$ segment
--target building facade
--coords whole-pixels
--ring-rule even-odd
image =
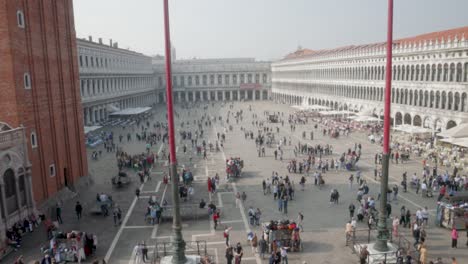
[[[156,101],[156,93],[151,58],[142,54],[136,52],[118,48],[118,44],[110,41],[109,45],[103,43],[101,38],[98,42],[93,42],[92,37],[87,40],[77,39],[81,97],[83,106],[83,111],[84,123],[87,125],[95,125],[107,120],[109,113],[131,107],[150,106]]]
[[[444,130],[468,121],[468,27],[426,34],[394,41],[393,49],[392,88],[392,107],[391,116],[393,125],[408,124],[438,130]],[[272,91],[274,100],[291,104],[322,105],[337,109],[356,111],[372,111],[374,115],[383,118],[383,106],[385,79],[386,43],[352,46],[328,50],[315,51],[302,49],[288,55],[282,60],[272,63]]]
[[[81,103],[79,85],[77,55],[72,0],[55,1],[51,0],[41,1],[0,1],[0,106],[0,122],[9,124],[2,134],[0,142],[2,165],[0,172],[0,184],[11,187],[14,179],[16,188],[2,191],[2,200],[7,199],[2,221],[7,225],[14,224],[6,219],[15,215],[14,208],[20,208],[24,203],[24,192],[31,196],[39,206],[61,190],[72,186],[83,176],[88,175],[87,163],[84,140]],[[19,148],[11,147],[8,138],[13,139]],[[33,188],[32,194],[27,188],[30,176]],[[21,134],[25,135],[25,145],[20,138]],[[20,197],[14,204],[15,195]],[[22,126],[21,130],[12,129]],[[27,198],[26,205],[31,205]],[[4,151],[9,152],[5,156]]]
[[[176,103],[202,101],[251,100],[265,100],[270,98],[271,78],[270,63],[266,62],[256,61],[252,58],[235,58],[231,59],[199,59],[177,60],[172,63],[173,87],[173,98]],[[165,101],[165,70],[164,59],[153,62],[155,74],[156,86],[159,89],[157,101]]]
[[[3,250],[6,250],[6,246],[3,240],[5,237],[5,231],[13,224],[22,220],[35,211],[35,204],[32,195],[32,189],[31,164],[28,157],[28,149],[26,139],[26,131],[25,127],[13,128],[4,123],[0,123],[0,175],[3,175],[0,179],[0,255],[1,258]]]

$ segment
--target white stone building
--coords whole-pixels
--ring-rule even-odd
[[[175,102],[211,101],[226,100],[265,100],[270,98],[271,80],[270,62],[255,61],[253,58],[236,58],[228,59],[199,59],[177,60],[172,63],[173,87],[173,97]],[[160,56],[161,60],[154,60],[153,63],[157,88],[164,89],[165,85],[165,68],[164,61]],[[159,90],[158,98],[158,102],[165,101],[165,94],[164,90]]]
[[[80,84],[83,107],[84,125],[98,124],[107,119],[110,112],[131,107],[149,106],[156,102],[156,92],[152,66],[151,57],[132,51],[118,48],[118,45],[111,40],[109,45],[103,44],[101,38],[96,44],[89,36],[89,40],[77,39],[78,59],[79,64]]]
[[[394,41],[392,79],[392,107],[391,116],[393,125],[406,124],[440,130],[445,130],[468,120],[468,27],[430,33]],[[292,104],[316,104],[328,106],[332,108],[356,111],[367,110],[382,118],[385,80],[386,43],[351,46],[334,49],[317,51],[302,49],[288,55],[282,60],[272,63],[272,96],[274,100]]]

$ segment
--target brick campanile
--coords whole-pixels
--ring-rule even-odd
[[[29,159],[32,164],[32,179],[34,198],[37,204],[40,204],[66,186],[72,186],[80,177],[88,175],[88,171],[84,137],[81,98],[80,94],[75,31],[72,0],[9,0],[0,2],[0,121],[5,122],[14,127],[22,126],[26,127],[26,135]]]

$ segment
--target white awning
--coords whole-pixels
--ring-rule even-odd
[[[102,128],[102,126],[85,126],[84,129],[84,133],[87,134],[90,132],[94,131],[98,129]]]
[[[301,110],[310,110],[314,111],[323,110],[328,110],[332,108],[330,108],[325,106],[315,105],[295,105],[291,107]]]
[[[151,111],[151,107],[138,107],[136,108],[129,108],[111,113],[110,116],[119,116],[134,115],[138,115],[149,111],[150,109]]]
[[[418,134],[431,133],[433,132],[431,129],[420,127],[408,125],[399,125],[393,128],[395,130],[404,132],[412,134]]]
[[[331,115],[347,115],[356,114],[353,112],[344,110],[340,111],[333,110],[331,111],[322,111],[318,112],[322,115],[326,115],[324,116]]]
[[[464,137],[466,138],[444,138],[439,140],[442,142],[444,142],[449,143],[453,145],[464,147],[468,148],[468,137]]]
[[[106,107],[107,112],[110,113],[116,112],[120,110],[118,107],[112,104],[108,104]]]
[[[380,119],[372,116],[368,116],[356,115],[358,116],[353,116],[349,117],[349,119],[360,122],[375,122],[380,121]]]
[[[442,132],[436,135],[439,136],[447,138],[449,137],[456,138],[463,138],[468,137],[468,123],[464,123],[459,125]]]

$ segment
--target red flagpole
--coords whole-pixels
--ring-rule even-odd
[[[378,222],[377,227],[378,233],[376,242],[373,248],[381,252],[387,252],[389,248],[387,242],[389,238],[389,233],[387,225],[387,214],[386,210],[387,204],[387,197],[389,173],[389,163],[390,151],[389,147],[390,135],[390,126],[391,120],[390,116],[391,110],[391,97],[392,63],[393,32],[393,0],[388,0],[388,11],[387,34],[387,47],[386,66],[384,110],[384,124],[383,131],[384,135],[383,142],[382,165],[382,176],[380,180],[380,191],[381,197]]]
[[[386,75],[385,94],[384,122],[383,133],[384,131],[383,148],[383,154],[389,154],[390,150],[389,149],[390,129],[391,117],[390,119],[391,111],[391,92],[392,70],[392,53],[393,31],[393,0],[388,0],[388,19],[387,42]]]
[[[168,0],[164,0],[164,19],[165,25],[164,23],[165,29],[165,55],[166,77],[166,93],[167,107],[168,125],[169,141],[170,163],[176,163],[177,161],[175,151],[175,138],[174,129],[173,108],[172,85],[171,59],[171,49],[170,32],[169,23],[168,4]]]
[[[172,185],[171,187],[173,206],[173,226],[172,224],[173,234],[172,238],[173,250],[172,263],[186,263],[185,248],[185,243],[182,234],[182,228],[180,214],[180,210],[178,190],[179,184],[179,176],[177,172],[177,166],[174,123],[172,83],[171,60],[171,43],[170,38],[169,13],[168,0],[164,0],[164,7],[165,53],[166,77],[166,91],[167,109],[169,145],[170,162],[169,167]]]

